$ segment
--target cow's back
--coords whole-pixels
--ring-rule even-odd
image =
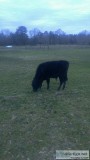
[[[41,63],[38,67],[36,73],[36,77],[39,77],[37,78],[42,77],[44,78],[42,79],[45,79],[49,77],[53,78],[57,78],[59,75],[67,72],[69,66],[69,62],[64,60],[60,60],[62,61],[52,61]]]

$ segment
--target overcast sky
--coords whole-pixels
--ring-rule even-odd
[[[26,26],[28,30],[32,30],[33,28],[37,28],[41,30],[42,31],[46,31],[44,30],[50,31],[50,30],[54,31],[60,28],[61,29],[67,33],[77,33],[83,30],[89,30],[90,32],[90,0],[0,0],[0,30],[5,29],[9,29],[10,31],[14,31],[20,26]]]

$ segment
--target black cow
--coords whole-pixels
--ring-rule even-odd
[[[65,87],[67,79],[68,81],[67,74],[68,69],[69,65],[69,62],[64,60],[59,60],[61,61],[52,61],[41,63],[38,67],[36,71],[35,77],[34,78],[32,82],[33,91],[37,91],[38,89],[42,87],[42,84],[45,79],[47,83],[47,89],[49,89],[50,78],[57,78],[55,79],[59,78],[60,82],[60,84],[58,88],[58,90],[60,89],[63,84],[63,90]]]

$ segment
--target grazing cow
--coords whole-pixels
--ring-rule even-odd
[[[64,60],[59,60],[61,61],[52,61],[41,63],[38,67],[36,71],[35,77],[33,79],[32,83],[33,91],[37,91],[38,89],[42,87],[42,84],[45,79],[47,83],[47,89],[49,89],[50,78],[57,78],[55,79],[59,78],[60,82],[60,84],[58,88],[58,90],[60,89],[63,84],[63,90],[65,87],[67,79],[68,81],[67,74],[68,69],[69,65],[69,62]]]

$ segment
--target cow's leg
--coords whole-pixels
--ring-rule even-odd
[[[59,91],[61,87],[63,83],[63,82],[60,78],[59,76],[59,78],[60,84],[58,88]]]
[[[49,89],[50,78],[49,80],[49,78],[46,80],[47,84],[47,89]]]
[[[42,82],[39,87],[41,90],[42,84]]]
[[[67,76],[67,72],[64,76],[63,81],[63,88],[62,88],[64,91],[66,84],[67,79],[68,80]]]
[[[66,80],[63,84],[63,88],[62,88],[64,91],[66,84]]]
[[[63,83],[61,80],[59,87],[58,86],[58,90],[60,90]]]

